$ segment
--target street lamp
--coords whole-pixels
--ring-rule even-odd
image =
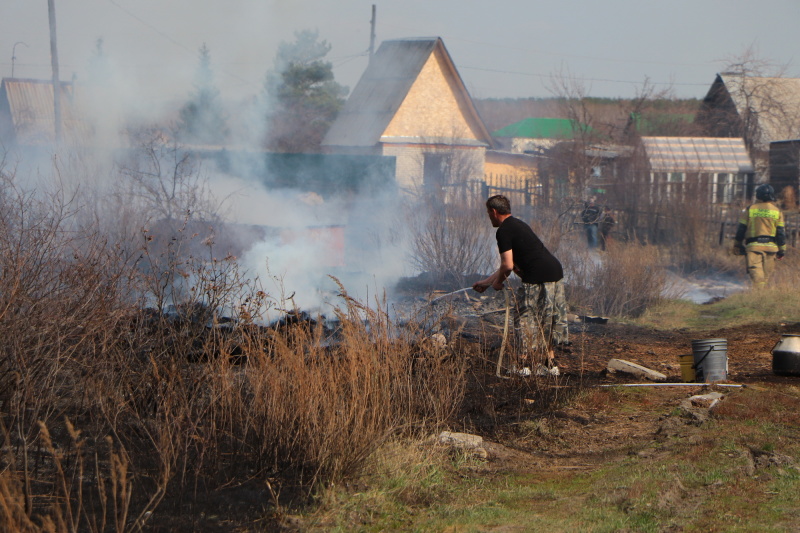
[[[27,47],[29,47],[27,44],[21,41],[15,42],[12,48],[11,69],[11,78],[14,78],[14,67],[16,58],[15,51],[17,45],[21,44]]]

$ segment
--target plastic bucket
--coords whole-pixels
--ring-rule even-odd
[[[701,382],[725,381],[727,377],[728,364],[727,357],[727,340],[718,338],[714,339],[692,340],[692,344],[694,367],[697,380]]]
[[[683,382],[687,383],[691,383],[695,381],[696,377],[694,367],[694,362],[693,353],[688,355],[683,355],[679,356],[679,360],[681,372],[681,377]]]

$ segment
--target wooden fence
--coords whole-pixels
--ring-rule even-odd
[[[502,194],[508,197],[512,204],[513,211],[519,216],[528,219],[533,218],[533,209],[546,205],[546,192],[537,180],[521,178],[513,175],[489,175],[485,181],[474,181],[469,185],[472,194],[483,200],[495,194]],[[666,212],[655,215],[652,210],[642,209],[634,216],[612,207],[610,211],[616,222],[611,234],[619,236],[650,236],[649,241],[656,242],[669,239],[669,232],[677,225],[675,219],[682,215]],[[709,242],[715,242],[723,246],[729,245],[735,234],[742,208],[723,204],[713,204],[708,206],[701,222],[705,224]],[[787,242],[790,247],[797,247],[800,240],[800,213],[784,213]],[[580,216],[582,209],[582,204],[576,200],[566,214],[567,220],[563,221],[566,229],[573,228],[582,224]],[[639,227],[630,227],[625,224],[630,220],[639,220]],[[651,227],[645,227],[644,221],[650,223]]]

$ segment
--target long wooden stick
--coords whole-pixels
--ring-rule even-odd
[[[500,351],[497,363],[496,372],[496,377],[503,377],[501,374],[501,369],[504,353],[506,347],[507,341],[510,312],[509,289],[504,287],[505,301],[506,305],[505,314],[505,320],[503,332],[503,336],[501,344]]]

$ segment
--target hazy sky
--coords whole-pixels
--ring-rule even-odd
[[[328,58],[334,64],[337,81],[352,88],[366,67],[370,33],[371,5],[377,5],[376,47],[385,39],[442,36],[473,98],[546,96],[549,77],[560,71],[580,79],[590,96],[631,97],[646,77],[659,88],[673,85],[675,96],[703,98],[714,77],[727,61],[753,46],[760,57],[788,67],[786,75],[800,77],[798,25],[800,18],[800,0],[586,0],[516,1],[422,0],[55,0],[61,79],[83,78],[98,38],[103,38],[103,50],[124,83],[145,97],[181,98],[189,94],[200,45],[208,44],[217,85],[225,98],[238,99],[257,94],[280,41],[292,41],[295,30],[315,29],[333,46]],[[12,75],[12,55],[16,55],[14,76],[49,79],[51,75],[47,0],[2,0],[0,7],[0,73],[4,78]]]

